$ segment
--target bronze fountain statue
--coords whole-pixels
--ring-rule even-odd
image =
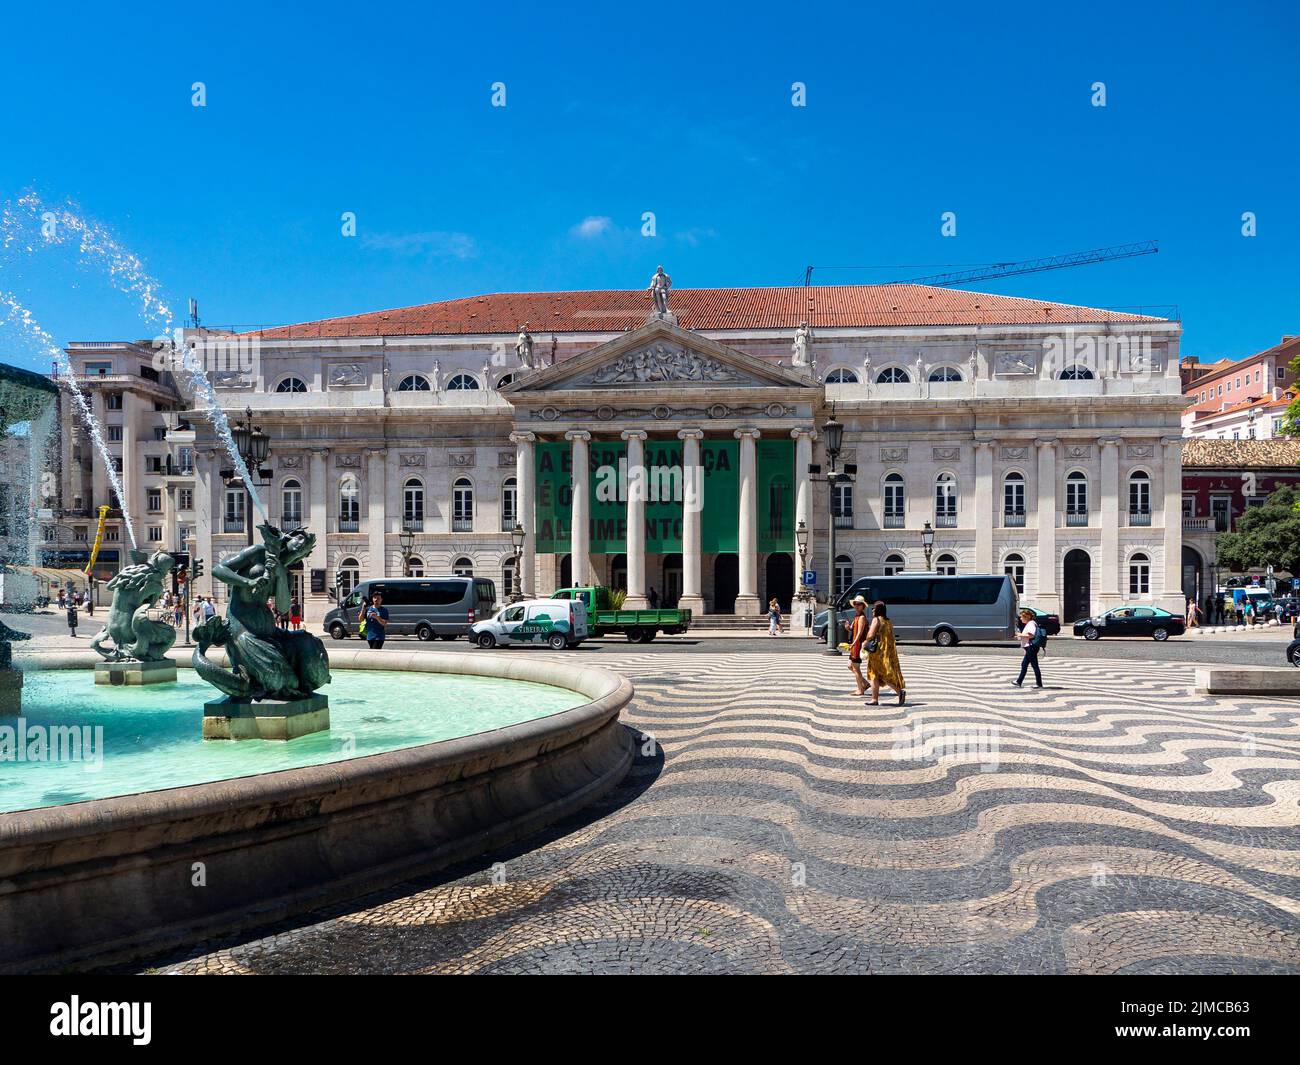
[[[107,583],[106,588],[114,593],[104,628],[91,640],[91,647],[107,661],[164,662],[176,638],[176,629],[167,623],[150,619],[148,613],[162,596],[164,583],[176,560],[170,553],[159,551],[146,558],[144,552],[135,552],[137,562],[124,568]],[[112,649],[106,649],[103,645],[106,639],[113,641]]]
[[[316,537],[303,528],[285,533],[267,522],[258,526],[263,543],[251,545],[215,565],[211,574],[231,589],[226,617],[213,616],[192,630],[196,645],[192,661],[197,674],[229,697],[205,706],[204,736],[208,738],[289,738],[328,727],[327,699],[315,691],[330,682],[329,661],[323,642],[310,632],[280,630],[267,600],[282,614],[290,609],[290,567],[311,554]],[[224,648],[230,668],[223,668],[206,657],[212,646]],[[282,705],[257,707],[251,704],[265,702]],[[284,723],[288,734],[277,732]],[[272,719],[278,724],[267,726],[265,722]]]

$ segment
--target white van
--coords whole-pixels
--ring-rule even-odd
[[[491,618],[473,625],[468,638],[479,647],[487,649],[500,645],[504,646],[545,644],[556,650],[575,647],[588,637],[586,605],[580,600],[534,599],[505,606]]]

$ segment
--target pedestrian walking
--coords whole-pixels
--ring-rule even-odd
[[[296,596],[291,600],[289,616],[292,629],[296,631],[300,629],[302,618],[302,609],[301,604]]]
[[[204,620],[210,619],[216,615],[217,609],[213,597],[209,596],[202,603],[202,616]]]
[[[182,626],[184,622],[184,605],[181,598],[177,596],[173,609],[173,623],[175,628],[179,630]]]
[[[78,623],[78,613],[76,603],[70,600],[66,609],[66,621],[72,637],[76,638],[76,631]]]
[[[1042,677],[1038,661],[1039,653],[1045,648],[1046,634],[1036,620],[1032,611],[1023,608],[1019,614],[1023,626],[1016,637],[1024,651],[1018,679],[1012,683],[1017,687],[1022,687],[1028,670],[1032,666],[1036,681],[1035,688],[1043,688]]]
[[[769,603],[768,611],[769,625],[769,636],[775,636],[781,633],[781,626],[782,616],[780,604],[776,598],[772,598]]]
[[[865,612],[867,604],[862,596],[858,595],[851,602],[855,615],[842,623],[847,632],[849,656],[849,669],[855,678],[858,696],[866,695],[868,684],[862,672],[862,650],[868,627],[868,620]]]
[[[657,609],[659,602],[659,595],[656,589],[652,586],[649,591],[647,599],[648,599],[649,609]]]
[[[868,654],[867,673],[870,681],[872,697],[867,705],[879,705],[879,693],[882,683],[897,693],[899,706],[904,705],[906,700],[905,684],[899,661],[892,623],[888,618],[886,603],[878,600],[872,606],[872,616],[863,645]]]
[[[1188,629],[1192,628],[1199,627],[1199,608],[1194,598],[1190,597],[1187,599],[1186,616],[1186,625]]]
[[[383,598],[381,593],[375,593],[366,611],[365,622],[365,637],[371,649],[382,649],[386,634],[386,625],[390,614],[383,605]]]

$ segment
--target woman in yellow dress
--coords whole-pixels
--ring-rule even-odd
[[[898,705],[905,705],[905,685],[899,662],[892,624],[887,617],[886,603],[877,600],[872,607],[872,620],[866,634],[865,646],[868,650],[867,672],[870,679],[872,698],[867,705],[879,705],[879,692],[882,684],[894,690],[898,696]],[[871,650],[873,639],[875,649]]]

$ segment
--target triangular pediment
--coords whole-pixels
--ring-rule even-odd
[[[817,388],[811,377],[732,348],[682,328],[669,321],[658,319],[559,364],[526,374],[501,390],[504,395],[519,395],[538,392],[587,391],[608,388],[643,390],[658,388]]]

